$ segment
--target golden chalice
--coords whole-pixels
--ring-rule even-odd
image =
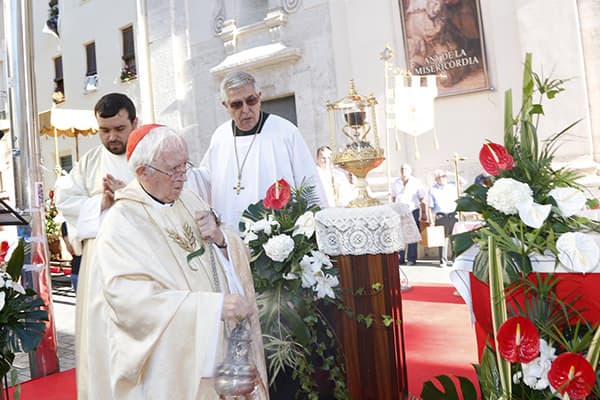
[[[358,94],[355,88],[354,81],[350,80],[350,93],[336,103],[327,103],[329,118],[331,148],[333,149],[332,162],[337,166],[351,173],[356,177],[355,186],[357,190],[357,197],[349,202],[347,207],[365,207],[379,205],[379,201],[369,195],[366,177],[369,172],[380,165],[384,159],[384,151],[379,145],[379,140],[377,130],[375,110],[376,100],[373,95],[366,97]],[[368,139],[369,134],[373,135],[374,144],[370,143]],[[336,124],[342,125],[339,129],[334,128]],[[366,120],[370,113],[370,121]],[[343,135],[337,135],[340,130]]]

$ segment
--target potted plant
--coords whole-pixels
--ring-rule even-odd
[[[128,66],[130,65],[126,65],[122,68],[120,78],[122,82],[127,82],[131,80],[136,79],[137,75],[134,67]]]
[[[54,191],[50,189],[49,198],[46,203],[45,218],[46,233],[51,260],[61,260],[61,249],[60,238],[61,234],[59,225],[56,223],[55,218],[58,214],[54,199]]]
[[[2,378],[11,370],[16,352],[31,352],[39,345],[45,331],[45,323],[48,319],[47,311],[43,309],[44,304],[35,291],[29,288],[24,288],[19,282],[24,261],[25,250],[23,240],[20,239],[9,260],[5,261],[10,245],[5,241],[0,244],[0,389],[2,385]],[[0,398],[4,397],[1,390],[0,391]]]

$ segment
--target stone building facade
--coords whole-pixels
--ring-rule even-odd
[[[354,79],[359,93],[372,94],[379,100],[378,123],[385,134],[386,122],[384,104],[384,65],[379,55],[387,45],[393,50],[397,67],[405,70],[405,49],[399,4],[396,0],[368,2],[360,0],[227,0],[173,1],[145,0],[149,37],[149,59],[152,66],[153,98],[157,119],[184,131],[191,144],[194,161],[200,161],[214,128],[227,118],[218,93],[219,82],[224,73],[233,68],[247,69],[259,79],[266,102],[293,96],[298,125],[312,150],[328,142],[326,103],[347,95],[349,79]],[[596,164],[600,159],[600,132],[598,128],[598,95],[592,89],[597,83],[599,8],[594,0],[519,0],[508,2],[480,0],[480,8],[490,86],[487,90],[436,98],[435,104],[435,126],[439,149],[430,133],[416,139],[399,134],[399,145],[387,148],[387,161],[373,173],[373,180],[388,174],[397,175],[400,163],[412,163],[416,174],[430,181],[432,171],[437,168],[452,169],[449,161],[457,154],[466,159],[460,166],[467,179],[479,173],[477,154],[485,139],[501,141],[503,133],[503,102],[505,89],[513,88],[516,105],[521,85],[522,63],[526,52],[533,52],[535,70],[554,77],[570,78],[566,91],[556,100],[546,104],[546,113],[539,128],[542,140],[576,120],[582,119],[559,150],[557,160],[576,162],[596,174]],[[419,146],[420,158],[416,158],[415,144]]]

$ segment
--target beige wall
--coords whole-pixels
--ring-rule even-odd
[[[104,94],[115,91],[124,93],[131,97],[136,104],[140,104],[137,79],[123,84],[120,80],[122,45],[121,29],[136,22],[136,0],[61,0],[59,4],[60,8],[60,39],[41,31],[48,16],[48,1],[33,1],[34,20],[32,25],[34,30],[34,46],[36,75],[37,107],[39,112],[55,107],[67,109],[92,109],[99,98]],[[55,177],[54,172],[56,155],[54,138],[45,136],[40,140],[45,190],[51,189],[54,185]],[[86,69],[85,44],[95,40],[97,68],[99,77],[97,90],[86,93],[83,88]],[[53,104],[51,96],[54,89],[54,67],[53,58],[62,54],[66,101],[58,105]],[[72,155],[76,159],[74,138],[58,137],[58,156]],[[97,135],[78,138],[80,156],[100,142]]]
[[[467,159],[462,165],[465,176],[470,179],[480,172],[476,156],[484,139],[502,141],[504,90],[514,89],[515,105],[519,102],[523,60],[526,52],[533,52],[535,70],[558,78],[572,78],[566,85],[568,91],[546,105],[546,115],[540,128],[540,138],[546,137],[578,119],[584,119],[574,130],[570,140],[560,147],[558,159],[571,159],[592,154],[591,116],[589,112],[587,83],[577,2],[573,0],[527,0],[501,1],[481,0],[481,6],[491,90],[445,97],[436,99],[435,125],[440,148],[436,151],[432,134],[417,138],[421,157],[415,160],[414,141],[405,135],[401,136],[400,151],[391,150],[387,155],[390,168],[395,175],[400,164],[406,162],[413,164],[416,173],[427,179],[435,168],[452,168],[448,161],[456,152]],[[398,2],[392,1],[336,0],[302,0],[298,8],[287,15],[288,21],[281,29],[281,39],[286,46],[300,50],[302,56],[296,61],[251,69],[262,82],[267,99],[292,93],[296,96],[299,127],[312,150],[327,141],[328,128],[325,104],[347,94],[349,80],[354,79],[360,94],[375,94],[380,103],[377,109],[379,125],[382,131],[385,125],[383,104],[384,66],[378,55],[388,44],[393,49],[398,66],[404,68],[404,49]],[[184,130],[191,143],[193,161],[200,161],[214,127],[227,118],[218,95],[219,77],[209,72],[228,56],[222,40],[213,34],[211,27],[220,4],[224,6],[226,19],[235,17],[233,10],[241,10],[237,1],[177,1],[167,4],[158,0],[148,0],[151,59],[155,67],[153,77],[155,89],[157,118]],[[258,33],[240,35],[237,51],[265,44]],[[371,175],[374,179],[385,176],[386,163]],[[270,1],[271,8],[285,2]]]

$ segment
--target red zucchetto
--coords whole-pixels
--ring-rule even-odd
[[[133,130],[130,134],[127,142],[126,151],[126,159],[129,160],[134,150],[141,139],[150,131],[155,128],[165,126],[160,124],[147,124],[139,127]]]

